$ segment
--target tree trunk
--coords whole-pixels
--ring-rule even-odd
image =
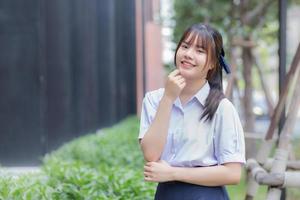
[[[227,84],[228,82],[225,92],[225,96],[230,100],[233,102],[233,92],[235,87],[235,83],[237,78],[237,72],[236,74],[237,69],[237,65],[236,62],[237,58],[236,54],[235,50],[236,51],[235,47],[232,45],[232,41],[231,43],[230,41],[229,58],[231,70],[231,74],[227,80]]]
[[[245,111],[244,110],[245,116],[245,125],[244,127],[245,131],[249,132],[253,132],[254,130],[254,116],[252,110],[253,104],[252,93],[253,89],[252,80],[252,73],[253,59],[251,55],[251,49],[247,47],[243,47],[242,49],[243,69],[243,76],[245,81],[245,85],[243,103]]]
[[[243,47],[242,49],[243,69],[243,76],[245,83],[244,94],[243,98],[244,116],[245,121],[244,126],[244,130],[247,132],[254,132],[254,122],[255,120],[252,109],[253,105],[252,93],[253,89],[252,80],[252,74],[253,58],[251,52],[251,48],[247,47]],[[254,158],[256,154],[256,141],[254,140],[248,140],[246,144],[246,157],[249,158]]]
[[[272,117],[272,114],[274,110],[274,104],[270,90],[267,85],[264,79],[262,69],[262,65],[260,61],[259,56],[255,55],[255,54],[252,50],[252,55],[254,59],[255,65],[258,71],[259,79],[260,77],[261,86],[264,92],[268,108],[268,111],[269,117]]]

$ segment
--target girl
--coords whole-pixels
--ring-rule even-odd
[[[144,98],[141,116],[139,139],[141,147],[146,163],[144,167],[144,176],[146,181],[159,182],[155,196],[155,200],[197,200],[201,199],[216,200],[229,199],[224,185],[239,183],[241,175],[241,165],[245,163],[244,136],[242,127],[237,113],[231,102],[224,97],[222,86],[222,67],[229,74],[230,70],[224,59],[224,50],[220,33],[208,25],[204,24],[195,24],[187,29],[180,40],[176,49],[174,60],[177,69],[169,74],[164,89],[160,89],[147,93]]]

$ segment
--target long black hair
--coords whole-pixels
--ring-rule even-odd
[[[194,41],[197,37],[197,42],[201,44],[207,53],[207,58],[205,66],[210,65],[215,66],[210,70],[209,70],[206,77],[210,86],[210,91],[205,103],[204,107],[204,111],[200,119],[203,119],[211,121],[218,107],[220,102],[225,96],[223,92],[222,77],[222,73],[221,56],[224,55],[223,44],[223,40],[221,35],[218,31],[207,24],[195,24],[190,27],[185,31],[180,40],[175,51],[174,62],[176,66],[176,55],[179,48],[182,42],[190,38],[189,43]]]

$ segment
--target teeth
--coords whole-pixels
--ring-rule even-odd
[[[194,66],[194,65],[188,62],[183,61],[180,63],[189,65]]]

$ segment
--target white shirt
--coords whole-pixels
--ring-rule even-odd
[[[207,81],[206,83],[187,103],[183,108],[179,98],[177,98],[173,104],[168,132],[167,140],[162,154],[160,159],[164,160],[172,166],[186,167],[207,166],[218,165],[230,162],[234,162],[245,163],[245,146],[243,129],[238,115],[232,103],[226,98],[222,99],[217,109],[212,121],[204,121],[204,119],[200,119],[203,112],[205,101],[211,89]],[[149,92],[146,94],[143,101],[140,125],[139,139],[143,138],[146,132],[153,121],[160,101],[165,90],[162,88],[157,90]]]

